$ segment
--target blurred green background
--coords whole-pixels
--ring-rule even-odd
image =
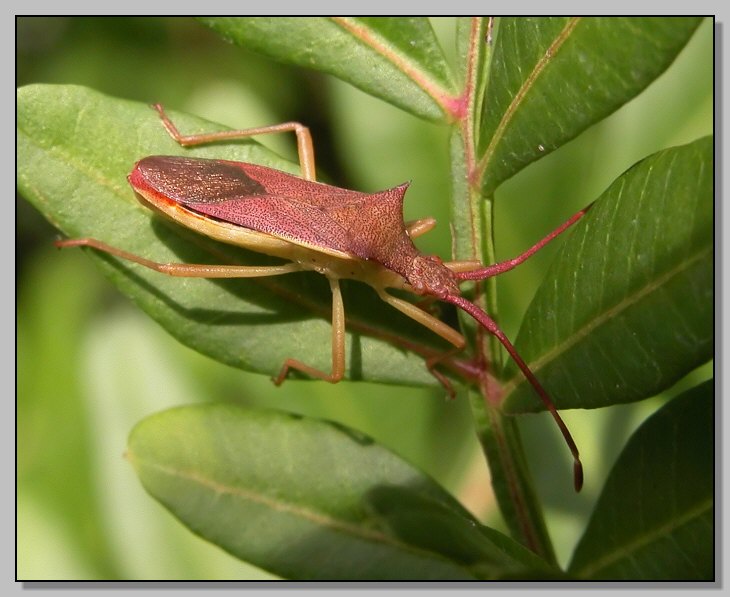
[[[467,400],[447,401],[441,388],[408,388],[344,382],[334,386],[319,382],[291,381],[276,389],[267,378],[227,368],[178,344],[109,285],[80,251],[57,251],[51,245],[56,233],[22,197],[17,204],[17,493],[18,579],[238,579],[271,577],[193,536],[144,492],[123,455],[129,430],[143,417],[173,405],[218,400],[283,409],[339,421],[367,433],[437,479],[484,522],[502,529],[491,491],[485,462],[473,436]],[[412,180],[406,203],[406,219],[435,215],[440,226],[417,244],[426,252],[450,255],[449,215],[448,130],[418,120],[335,79],[277,64],[225,42],[190,18],[17,18],[17,85],[39,82],[83,84],[117,97],[162,103],[236,128],[294,120],[305,122],[313,131],[319,177],[331,183],[370,192]],[[708,18],[672,67],[638,98],[566,146],[524,170],[497,190],[496,243],[499,260],[518,254],[602,192],[614,178],[638,160],[664,147],[688,142],[713,132],[713,23]],[[561,563],[567,562],[609,468],[632,430],[657,407],[661,397],[632,405],[564,414],[584,457],[588,483],[580,495],[572,494],[569,456],[549,418],[534,414],[519,419],[528,454]],[[549,247],[516,270],[499,278],[500,323],[511,338],[556,247]],[[454,55],[454,19],[436,18],[433,23],[448,55]],[[282,154],[295,158],[293,139],[283,136],[263,141]],[[712,376],[708,365],[681,382],[671,393]],[[567,473],[555,479],[556,468]]]

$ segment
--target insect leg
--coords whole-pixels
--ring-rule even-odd
[[[376,289],[381,299],[454,345],[454,348],[442,354],[430,357],[426,361],[426,365],[429,371],[443,386],[451,398],[455,398],[455,392],[451,383],[446,376],[436,369],[437,365],[453,356],[465,347],[465,339],[461,334],[446,324],[410,302],[400,299],[389,294],[385,290]]]
[[[312,377],[318,378],[331,383],[337,383],[343,378],[345,369],[345,312],[338,278],[328,278],[333,296],[332,309],[332,369],[330,374],[303,363],[295,359],[286,359],[278,375],[274,380],[275,385],[280,385],[285,379],[290,368],[296,369]]]
[[[457,273],[462,272],[472,272],[476,270],[483,269],[483,266],[481,262],[477,260],[460,260],[458,261],[454,261],[444,262],[444,265],[453,272]]]
[[[398,298],[389,294],[384,290],[380,289],[376,289],[380,298],[407,316],[421,324],[446,340],[461,350],[465,345],[464,337],[457,331],[446,324],[410,302]]]
[[[165,128],[172,138],[182,146],[192,146],[228,140],[242,139],[257,135],[284,132],[295,132],[297,139],[297,147],[302,177],[307,180],[316,181],[313,143],[309,129],[298,122],[289,122],[275,125],[238,130],[223,131],[190,135],[182,135],[174,124],[169,118],[160,104],[155,104],[151,106],[158,112]]]
[[[80,238],[61,241],[56,241],[55,245],[60,248],[75,247],[88,247],[138,264],[166,275],[181,277],[216,278],[239,278],[271,276],[301,271],[302,267],[297,262],[274,266],[211,265],[205,264],[172,263],[159,263],[110,245],[93,238]],[[276,385],[281,384],[286,376],[289,368],[294,368],[315,377],[334,383],[340,381],[344,375],[345,365],[345,321],[344,306],[338,280],[330,277],[329,281],[333,296],[332,319],[332,372],[328,374],[294,359],[287,359],[275,380]]]
[[[80,238],[54,242],[57,247],[62,248],[79,246],[92,248],[99,251],[110,254],[125,260],[134,262],[153,270],[167,275],[181,277],[218,278],[233,278],[260,277],[283,274],[301,271],[301,266],[295,262],[276,266],[211,265],[203,264],[173,263],[161,263],[152,261],[140,256],[112,246],[92,238]]]
[[[406,231],[411,238],[415,238],[428,232],[434,228],[437,222],[434,218],[424,218],[417,220],[406,222]]]

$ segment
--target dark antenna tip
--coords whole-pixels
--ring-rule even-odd
[[[580,492],[583,486],[584,479],[582,462],[579,459],[575,459],[574,464],[574,486],[576,493]]]

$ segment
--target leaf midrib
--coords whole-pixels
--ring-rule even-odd
[[[416,556],[447,561],[458,566],[458,564],[435,552],[419,548],[407,543],[396,540],[391,536],[375,529],[367,528],[310,508],[279,499],[275,499],[263,493],[240,487],[230,486],[203,475],[194,470],[186,470],[169,467],[131,454],[130,458],[138,468],[143,467],[173,478],[196,484],[217,494],[228,495],[264,506],[279,513],[290,514],[307,522],[366,541],[382,544],[399,550],[406,551]]]
[[[557,52],[568,39],[580,21],[582,17],[572,17],[548,47],[544,54],[536,63],[532,70],[525,79],[504,112],[486,149],[477,167],[481,179],[496,151],[497,147],[504,136],[506,130],[523,101],[527,97],[528,93],[550,62],[554,59]]]
[[[355,38],[381,56],[418,86],[445,114],[451,116],[451,111],[448,104],[457,98],[426,72],[415,62],[399,51],[370,28],[355,22],[349,17],[330,17],[331,21],[346,31]]]
[[[713,508],[714,501],[710,498],[701,501],[681,515],[673,518],[661,525],[639,535],[633,540],[623,544],[602,557],[593,559],[589,564],[577,570],[574,569],[570,571],[583,577],[591,577],[601,570],[607,569],[614,563],[622,559],[628,558],[642,548],[657,540],[667,536],[677,529],[698,519]]]

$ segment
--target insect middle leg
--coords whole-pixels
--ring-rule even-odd
[[[212,278],[236,278],[263,277],[291,273],[303,270],[298,262],[272,266],[218,265],[156,262],[92,238],[79,238],[60,241],[56,241],[55,245],[60,248],[77,247],[88,247],[143,266],[166,275],[181,277]],[[312,376],[335,384],[343,378],[345,367],[345,319],[344,306],[338,279],[328,277],[333,296],[332,311],[332,370],[329,374],[294,359],[287,359],[274,381],[278,386],[282,383],[290,368],[297,369]]]
[[[237,130],[223,131],[190,135],[182,135],[174,124],[166,114],[160,103],[152,106],[159,114],[163,125],[172,138],[182,146],[192,146],[222,141],[241,139],[263,134],[286,132],[295,132],[297,139],[297,148],[302,176],[305,180],[316,181],[316,176],[313,143],[309,128],[297,122],[288,122],[274,125]]]

